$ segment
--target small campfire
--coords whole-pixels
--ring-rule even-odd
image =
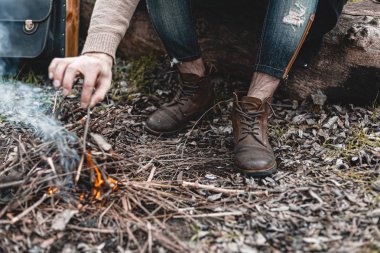
[[[104,196],[108,196],[110,193],[119,189],[118,185],[118,181],[107,175],[107,173],[100,168],[94,161],[90,151],[87,151],[85,155],[86,169],[89,173],[88,177],[89,179],[91,190],[85,190],[86,184],[80,184],[79,188],[82,193],[79,197],[79,201],[92,200],[102,200]],[[54,195],[61,192],[58,186],[50,186],[53,184],[49,184],[48,190],[47,191],[47,195]]]
[[[104,194],[111,191],[111,192],[117,190],[118,186],[117,187],[118,182],[114,179],[106,175],[106,173],[98,167],[92,159],[92,155],[91,155],[90,151],[87,151],[86,156],[86,165],[87,167],[90,171],[90,182],[91,180],[93,186],[92,193],[92,197],[97,200],[100,200],[103,195]],[[82,200],[84,197],[81,196]]]

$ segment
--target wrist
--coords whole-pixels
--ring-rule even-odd
[[[113,57],[105,53],[92,52],[90,53],[86,53],[84,54],[85,56],[94,57],[99,59],[105,62],[106,63],[111,67],[113,66],[114,61]]]

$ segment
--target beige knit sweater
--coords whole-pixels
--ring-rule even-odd
[[[116,51],[128,28],[133,15],[140,0],[97,0],[94,9],[87,37],[82,54],[93,52],[98,52],[107,54],[115,58]]]

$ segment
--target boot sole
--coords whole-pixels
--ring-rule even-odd
[[[161,137],[159,136],[165,137],[169,137],[177,134],[183,130],[184,128],[184,127],[174,131],[168,132],[158,132],[151,129],[146,125],[145,124],[145,128],[147,131],[148,132],[153,135],[156,136]]]
[[[260,171],[252,171],[244,170],[239,168],[240,171],[245,174],[246,177],[263,178],[269,176],[270,176],[276,172],[277,170],[277,165],[275,162],[274,166],[266,170]]]
[[[178,134],[183,131],[186,127],[186,126],[183,127],[177,130],[169,132],[160,132],[153,130],[146,125],[145,124],[145,129],[151,134],[155,136],[162,137],[172,137]],[[202,118],[198,123],[201,123],[204,119],[205,121],[206,116]],[[195,120],[189,120],[189,122],[193,121]]]
[[[155,136],[164,137],[170,137],[175,135],[181,132],[185,129],[188,123],[192,121],[200,121],[197,123],[200,123],[208,117],[209,111],[208,113],[204,115],[205,111],[201,113],[191,117],[186,124],[182,127],[176,130],[168,132],[160,132],[153,130],[146,125],[145,124],[145,129],[151,134]],[[213,108],[214,104],[214,102],[212,106]],[[209,110],[208,108],[206,111]],[[202,117],[201,119],[199,118]],[[211,108],[210,106],[209,108]]]

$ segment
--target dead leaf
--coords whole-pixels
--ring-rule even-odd
[[[73,216],[79,212],[78,210],[71,210],[67,209],[62,212],[57,214],[54,218],[52,224],[52,229],[58,231],[64,231],[67,225]]]
[[[367,213],[367,216],[373,218],[380,217],[380,208],[378,209],[376,209]]]
[[[323,106],[327,100],[327,96],[320,90],[318,90],[316,94],[312,94],[311,97],[313,101],[314,104],[316,105]]]
[[[207,198],[209,202],[210,201],[215,201],[221,199],[222,195],[224,194],[220,193],[219,194],[215,194],[210,196]]]
[[[373,190],[374,189],[376,191],[380,191],[380,180],[376,180],[378,181],[373,182],[371,186]]]

